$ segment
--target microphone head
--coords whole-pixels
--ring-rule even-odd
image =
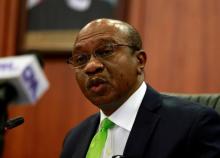
[[[34,103],[38,100],[49,87],[49,84],[47,78],[46,78],[42,69],[35,55],[22,55],[18,56],[1,58],[0,61],[0,83],[4,83],[6,82],[10,84],[15,88],[17,92],[17,97],[12,101],[16,104],[33,103]]]

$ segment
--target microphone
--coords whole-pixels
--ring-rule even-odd
[[[24,118],[22,117],[18,117],[11,119],[7,120],[5,124],[4,125],[4,129],[6,132],[6,130],[14,128],[24,123]]]
[[[8,130],[14,128],[24,123],[24,118],[19,116],[20,117],[17,117],[10,119],[5,122],[0,126],[0,131],[2,135],[4,133]]]
[[[34,55],[22,55],[18,56],[14,56],[10,57],[0,58],[0,103],[2,100],[7,103],[12,102],[16,104],[28,104],[26,103],[34,104],[45,92],[49,87],[49,84],[47,79],[44,74],[43,70],[41,68],[36,56]]]

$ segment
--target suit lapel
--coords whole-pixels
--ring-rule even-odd
[[[138,111],[136,118],[125,147],[124,154],[125,157],[136,157],[140,158],[144,156],[143,155],[150,137],[154,130],[159,120],[160,116],[156,114],[155,113],[154,111],[160,107],[160,95],[156,92],[148,85],[147,91],[145,95],[141,105]]]
[[[84,158],[86,157],[87,151],[89,147],[90,143],[92,139],[95,134],[99,124],[100,119],[100,115],[98,114],[97,114],[90,120],[89,121],[85,129],[84,130],[88,132],[84,132],[84,134],[82,138],[78,138],[79,140],[78,145],[76,151],[72,156],[72,158]]]

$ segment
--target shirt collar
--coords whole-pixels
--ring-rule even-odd
[[[145,93],[147,89],[147,86],[145,82],[143,82],[139,88],[129,97],[127,101],[126,101],[113,113],[108,117],[110,120],[120,127],[121,127],[129,131],[131,131],[131,129],[133,125],[139,108],[144,97]],[[102,111],[101,109],[100,111],[101,117],[100,122],[105,118],[107,117]]]

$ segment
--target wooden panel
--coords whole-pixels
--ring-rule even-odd
[[[9,116],[14,117],[19,115],[24,116],[25,122],[23,125],[12,130],[7,133],[5,138],[6,140],[5,148],[3,158],[9,158],[54,158],[59,157],[60,152],[62,144],[64,137],[68,130],[77,124],[82,120],[92,113],[96,112],[98,110],[86,100],[80,91],[75,81],[74,76],[71,69],[67,66],[64,59],[52,59],[46,61],[46,71],[50,84],[50,89],[43,97],[35,106],[13,106],[9,107]]]
[[[204,1],[198,0],[192,0],[188,1],[184,0],[159,0],[155,1],[151,0],[141,0],[139,1],[130,1],[130,9],[128,9],[128,21],[137,27],[141,34],[144,40],[144,46],[148,55],[148,61],[146,71],[146,80],[156,88],[161,91],[180,92],[220,92],[220,75],[219,71],[220,47],[219,43],[220,39],[220,0],[214,0]],[[4,153],[4,158],[55,158],[59,156],[64,136],[67,131],[89,115],[98,110],[86,100],[81,93],[75,81],[74,76],[71,71],[66,65],[63,59],[47,59],[45,69],[51,85],[49,90],[35,106],[19,106],[9,107],[9,117],[20,115],[25,116],[25,124],[8,132],[6,136],[6,141]],[[0,1],[0,13],[2,13],[1,7],[2,1]],[[0,15],[0,20],[6,17]],[[3,40],[0,37],[0,47]],[[0,32],[4,33],[0,27]]]
[[[5,49],[5,44],[6,38],[5,34],[6,30],[6,24],[5,24],[7,16],[6,18],[6,9],[4,9],[8,7],[6,7],[7,5],[7,1],[3,0],[1,0],[0,3],[0,25],[1,23],[0,28],[0,56],[2,56]]]
[[[18,28],[19,20],[18,22],[19,13],[19,9],[20,5],[19,0],[1,0],[0,3],[0,44],[0,56],[12,55],[15,54],[17,45],[17,36],[18,32],[17,31],[19,27]]]
[[[220,47],[219,43],[220,39],[220,0],[214,0],[209,1],[193,0],[189,1],[181,0],[171,0],[167,1],[159,0],[155,1],[151,0],[143,0],[138,3],[144,4],[142,6],[135,1],[133,5],[131,5],[130,11],[131,15],[129,17],[128,21],[137,27],[141,34],[144,41],[144,47],[148,55],[148,63],[146,71],[146,75],[147,79],[153,86],[162,91],[183,92],[220,92],[220,87],[219,81],[220,79],[220,73],[218,73],[220,66],[219,62],[220,56]]]

